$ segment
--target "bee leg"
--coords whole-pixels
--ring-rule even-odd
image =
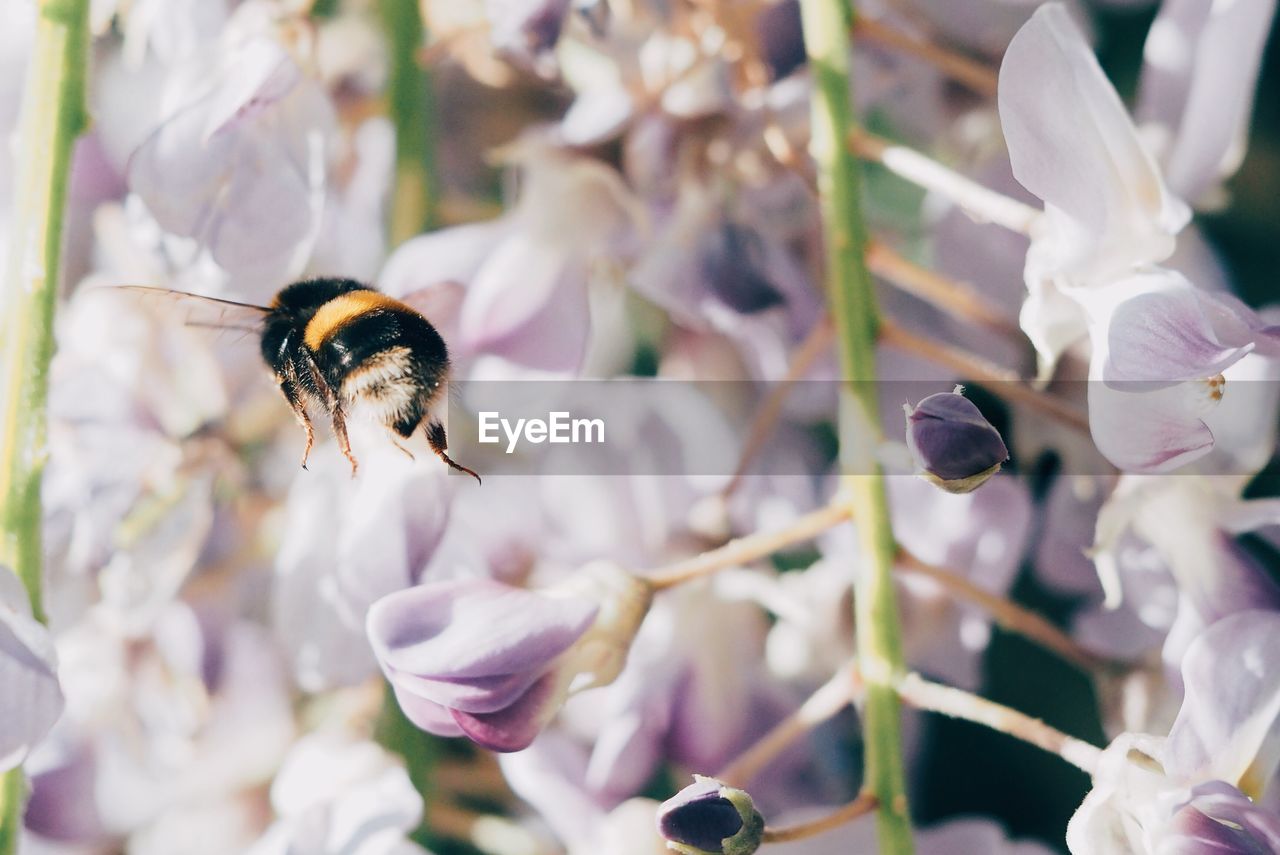
[[[277,379],[281,390],[294,413],[297,420],[305,432],[306,439],[300,467],[307,470],[307,461],[314,444],[315,432],[298,386],[287,377],[281,377]]]
[[[335,408],[332,413],[332,428],[342,453],[351,464],[351,473],[353,478],[357,475],[358,463],[352,452],[346,426],[345,415],[341,408]]]
[[[472,470],[455,462],[446,454],[447,444],[447,436],[443,424],[438,421],[431,421],[426,428],[426,435],[431,448],[447,465],[456,470],[469,474],[476,479],[478,483],[482,483],[480,476]]]
[[[351,465],[352,477],[357,475],[358,463],[352,452],[346,427],[345,416],[340,399],[312,357],[307,356],[305,366],[312,385],[322,404],[331,414],[332,429],[341,451]]]

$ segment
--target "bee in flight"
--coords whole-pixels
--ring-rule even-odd
[[[347,415],[357,409],[406,440],[424,423],[429,447],[449,466],[479,479],[478,474],[448,457],[446,427],[430,413],[444,391],[450,363],[446,344],[434,326],[413,308],[352,279],[320,278],[296,282],[282,289],[267,307],[142,286],[123,286],[130,290],[154,292],[213,305],[220,309],[218,319],[207,323],[191,320],[192,325],[247,329],[259,334],[262,358],[274,374],[281,391],[304,430],[307,439],[301,461],[304,469],[314,442],[314,429],[306,407],[316,405],[329,415],[335,437],[355,476],[358,464],[352,452],[346,426]],[[225,317],[234,312],[250,323],[241,326]]]

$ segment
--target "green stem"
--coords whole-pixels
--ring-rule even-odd
[[[413,839],[429,849],[438,843],[428,822],[427,812],[435,795],[434,775],[440,760],[441,739],[417,727],[405,717],[389,684],[384,684],[382,707],[374,729],[374,739],[383,747],[401,757],[412,784],[422,799],[424,820],[412,834]]]
[[[435,176],[435,153],[431,122],[435,112],[434,95],[429,76],[418,62],[418,55],[425,42],[425,31],[417,0],[378,0],[378,5],[389,42],[391,61],[388,84],[389,109],[395,127],[396,145],[395,185],[390,218],[390,238],[393,246],[423,232],[435,223],[438,189]]]
[[[846,142],[855,130],[849,75],[848,33],[852,14],[846,0],[801,0],[803,29],[814,87],[810,148],[816,164],[826,252],[826,270],[831,315],[836,325],[844,382],[841,395],[840,434],[842,480],[858,527],[861,553],[856,583],[855,614],[859,666],[866,684],[864,723],[865,761],[864,788],[877,797],[878,837],[882,852],[909,853],[913,850],[901,748],[900,704],[894,684],[904,668],[899,621],[892,579],[895,548],[883,478],[876,455],[881,436],[876,390],[875,347],[879,321],[872,281],[865,259],[867,237],[861,214],[858,165]]]
[[[41,588],[42,556],[40,488],[47,451],[46,403],[48,370],[53,351],[53,318],[58,286],[64,212],[73,142],[86,126],[85,82],[88,36],[88,0],[41,0],[18,133],[14,173],[17,177],[8,261],[0,312],[0,365],[4,374],[0,382],[0,563],[12,567],[22,579],[36,617],[43,620]],[[0,784],[0,855],[17,849],[25,787],[20,767],[6,774]]]

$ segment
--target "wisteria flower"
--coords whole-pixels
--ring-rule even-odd
[[[174,76],[162,122],[131,156],[128,172],[129,188],[142,198],[160,226],[171,234],[194,239],[228,275],[236,277],[238,289],[268,293],[302,271],[320,227],[333,116],[328,98],[275,34],[229,28],[213,69],[198,55],[186,75]],[[240,11],[241,18],[251,18],[249,6]],[[245,289],[245,279],[259,286]]]
[[[1042,378],[1047,378],[1064,350],[1087,333],[1086,317],[1080,304],[1089,299],[1089,290],[1103,287],[1140,266],[1158,263],[1174,252],[1175,236],[1189,220],[1189,209],[1168,191],[1156,164],[1142,144],[1131,119],[1063,4],[1050,2],[1038,8],[1009,44],[1000,71],[999,110],[1016,180],[1045,202],[1045,215],[1033,233],[1024,273],[1029,295],[1022,309],[1021,323],[1039,353]]]
[[[290,655],[298,684],[308,691],[355,683],[378,672],[363,636],[367,609],[380,598],[417,584],[449,522],[452,493],[449,480],[433,455],[423,453],[414,462],[386,443],[381,431],[370,431],[360,478],[354,483],[335,447],[320,448],[308,470],[295,477],[286,505],[286,529],[275,563],[273,614],[276,630]],[[357,432],[352,441],[367,439]]]
[[[62,713],[63,699],[58,680],[55,649],[48,631],[33,618],[27,592],[15,573],[7,567],[0,565],[0,773],[22,763],[30,749],[42,739]]]
[[[1094,787],[1068,826],[1067,843],[1074,853],[1191,852],[1211,844],[1232,852],[1268,851],[1280,843],[1280,818],[1252,801],[1274,777],[1280,758],[1274,736],[1280,712],[1280,611],[1244,611],[1213,624],[1188,647],[1181,667],[1186,688],[1184,703],[1167,739],[1131,734],[1121,735],[1104,753],[1094,777]]]
[[[1197,289],[1178,274],[1153,268],[1116,281],[1109,289],[1116,302],[1093,302],[1092,354],[1088,395],[1092,436],[1102,454],[1125,471],[1158,472],[1173,470],[1209,452],[1216,438],[1207,422],[1214,407],[1228,392],[1224,373],[1251,352],[1274,359],[1280,355],[1280,327],[1272,325],[1232,296]]]
[[[573,375],[582,367],[591,338],[590,286],[606,265],[622,256],[631,240],[637,217],[630,194],[612,169],[553,150],[544,140],[530,139],[518,143],[510,153],[525,183],[515,209],[497,220],[439,231],[407,241],[390,258],[379,279],[384,290],[399,297],[454,281],[465,285],[450,346],[460,376],[499,378]]]
[[[421,818],[423,803],[401,762],[380,746],[336,730],[321,730],[296,741],[271,786],[271,801],[280,819],[248,851],[248,855],[289,855],[297,852],[366,855],[423,855],[427,851],[408,840],[406,835],[416,827]]]
[[[1236,612],[1253,608],[1280,608],[1280,588],[1271,581],[1265,569],[1232,539],[1237,536],[1280,522],[1280,503],[1273,499],[1241,499],[1238,478],[1187,475],[1177,478],[1124,476],[1098,514],[1095,544],[1091,550],[1110,608],[1123,603],[1145,622],[1164,634],[1164,660],[1173,673],[1177,672],[1187,646],[1207,625]],[[1160,565],[1153,579],[1152,568],[1135,553],[1130,533],[1152,548]],[[1096,632],[1105,628],[1106,616],[1085,614],[1084,621]],[[1131,627],[1119,631],[1132,642],[1136,635]]]
[[[393,594],[375,603],[368,613],[368,634],[376,655],[407,717],[421,728],[446,737],[464,735],[495,751],[515,751],[527,747],[555,714],[570,692],[610,683],[620,671],[632,639],[649,605],[649,587],[614,565],[591,565],[556,591],[529,591],[482,579],[430,583]]]
[[[233,615],[209,585],[204,603],[173,601],[146,634],[127,634],[108,609],[95,608],[58,638],[59,659],[67,694],[67,712],[38,755],[32,758],[32,795],[26,818],[30,829],[43,837],[94,847],[124,840],[130,850],[158,855],[185,847],[178,841],[198,828],[215,851],[240,851],[261,833],[247,814],[245,796],[267,784],[296,734],[286,676],[270,635],[261,627]]]
[[[1118,97],[1062,5],[1048,4],[1036,12],[1010,45],[1001,71],[1000,110],[1015,177],[1045,202],[1045,217],[1035,229],[1025,271],[1029,295],[1022,312],[1022,325],[1040,354],[1041,378],[1047,379],[1060,353],[1087,334],[1093,349],[1089,388],[1091,429],[1100,451],[1117,466],[1128,471],[1165,471],[1181,466],[1212,448],[1213,438],[1202,417],[1223,394],[1219,373],[1252,349],[1274,354],[1278,333],[1236,300],[1198,291],[1180,275],[1152,266],[1173,254],[1175,234],[1188,222],[1189,209],[1170,193]]]

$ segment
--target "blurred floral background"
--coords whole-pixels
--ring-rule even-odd
[[[1273,44],[1275,0],[969,0],[40,0],[0,1],[0,240],[4,481],[0,483],[0,853],[417,853],[501,855],[703,853],[1167,853],[1280,851],[1280,472],[1275,456],[1280,348],[1280,52]],[[378,423],[351,422],[354,474],[326,429],[301,469],[302,433],[246,326],[221,307],[124,284],[264,306],[289,282],[336,276],[368,283],[426,316],[450,346],[450,455],[481,473],[483,484],[449,470],[417,436],[398,449]],[[515,471],[501,447],[478,443],[473,417],[532,390],[606,420],[615,442],[540,451]],[[584,381],[664,382],[661,406],[606,407]]]

